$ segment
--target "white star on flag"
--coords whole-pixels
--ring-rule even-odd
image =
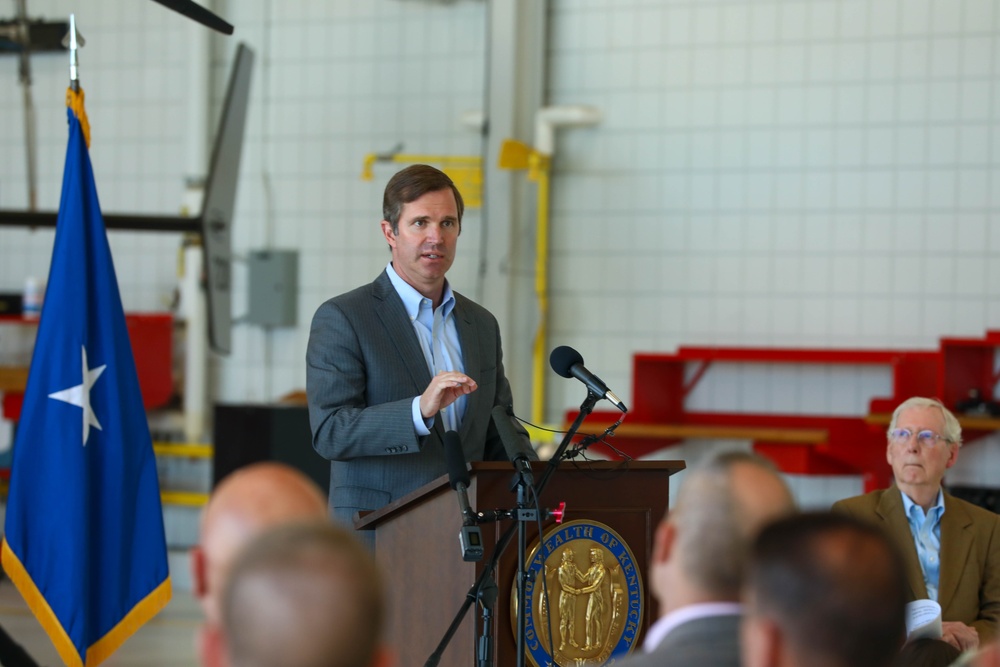
[[[83,433],[82,440],[85,447],[89,436],[90,426],[103,430],[90,405],[90,390],[107,366],[107,364],[89,370],[86,349],[82,345],[82,384],[49,394],[49,398],[62,401],[82,408]]]

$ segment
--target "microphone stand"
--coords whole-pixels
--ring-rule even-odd
[[[480,591],[479,597],[482,608],[482,629],[478,644],[477,661],[478,667],[491,667],[494,662],[493,612],[498,595],[498,588],[494,578],[490,577]]]
[[[566,452],[584,420],[594,411],[594,407],[602,397],[588,389],[587,396],[580,405],[580,411],[569,428],[549,462],[535,488],[535,498],[541,498],[542,494],[559,465],[566,456]],[[525,561],[525,544],[519,544],[521,552],[518,556],[518,568],[517,641],[517,667],[525,667],[524,643],[525,637],[525,630],[528,618],[526,612],[523,586],[526,575]],[[539,535],[537,539],[541,540],[543,536]]]
[[[485,566],[467,593],[465,599],[435,650],[425,663],[425,667],[435,667],[439,664],[441,657],[464,618],[469,609],[483,593],[487,586],[486,581],[492,581],[492,573],[496,568],[501,554],[514,535],[515,526],[510,526],[501,537],[494,548],[489,561]]]
[[[516,576],[518,601],[517,608],[517,622],[516,647],[518,659],[516,667],[525,667],[525,654],[524,647],[526,631],[525,595],[528,573],[526,565],[526,532],[525,521],[537,521],[537,511],[529,508],[529,498],[528,489],[530,485],[529,477],[530,473],[526,474],[519,472],[515,482],[517,490],[517,517],[516,524],[518,536],[518,559]]]
[[[574,437],[585,418],[592,412],[595,405],[602,397],[588,389],[588,395],[581,405],[579,413],[562,440],[559,447],[550,459],[546,468],[535,488],[535,497],[540,498],[550,479],[564,457]],[[526,548],[523,521],[518,521],[517,526],[519,533],[518,580],[517,629],[517,667],[525,667],[526,659],[524,647],[527,615],[526,610],[525,589],[527,572],[526,567]],[[521,484],[519,488],[519,508],[520,506],[520,496],[525,485]]]
[[[566,456],[566,452],[584,419],[591,414],[596,403],[603,398],[589,389],[587,397],[581,405],[579,413],[562,440],[559,447],[550,459],[546,468],[536,488],[536,493],[540,496],[547,484],[549,479],[561,462]]]
[[[519,533],[518,583],[517,626],[517,667],[525,667],[526,659],[524,648],[524,638],[526,623],[524,592],[526,566],[525,559],[526,546],[523,523],[522,503],[527,493],[520,475],[518,475],[518,511],[514,512],[517,522],[506,529],[495,545],[489,561],[468,591],[462,604],[435,650],[425,663],[425,667],[435,667],[439,664],[441,657],[471,606],[484,594],[486,582],[498,565],[500,557],[513,537],[515,532]],[[602,397],[588,389],[588,395],[581,405],[579,413],[562,440],[559,447],[549,461],[545,471],[535,487],[535,496],[539,499],[551,476],[559,465],[581,424]],[[487,662],[480,662],[480,667],[489,667]],[[484,607],[484,623],[486,620],[485,605]]]

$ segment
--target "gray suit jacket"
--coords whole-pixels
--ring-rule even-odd
[[[307,352],[307,397],[315,451],[331,461],[330,504],[333,516],[350,526],[357,510],[376,510],[445,473],[442,419],[436,418],[430,434],[422,438],[415,433],[411,411],[412,400],[426,389],[432,377],[404,306],[384,271],[374,282],[324,302],[313,317]],[[499,326],[490,312],[456,292],[454,314],[462,350],[465,372],[477,382],[479,388],[469,395],[460,433],[467,461],[508,459],[491,417],[491,410],[498,404],[512,411],[511,391],[503,369]],[[512,418],[526,455],[536,460],[525,430]]]
[[[1000,516],[944,493],[945,510],[941,520],[940,576],[938,590],[938,601],[942,608],[942,621],[959,621],[977,628],[981,644],[995,636],[1000,614]],[[928,598],[917,553],[905,514],[901,493],[897,487],[892,487],[839,501],[833,505],[833,509],[876,523],[884,528],[899,548],[904,559],[911,600]]]
[[[622,667],[668,667],[673,665],[687,667],[693,666],[704,667],[740,667],[740,615],[733,614],[695,619],[678,626],[668,633],[652,653],[636,653],[621,662]]]

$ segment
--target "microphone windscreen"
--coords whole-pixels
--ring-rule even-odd
[[[550,366],[558,375],[568,378],[573,377],[571,370],[573,366],[578,364],[583,365],[584,361],[581,354],[570,346],[558,346],[550,353]]]
[[[459,434],[455,431],[446,431],[443,443],[445,458],[445,462],[451,488],[455,490],[460,482],[468,487],[470,483],[470,478],[468,472],[464,453]]]

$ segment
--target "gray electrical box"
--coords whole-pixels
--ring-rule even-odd
[[[298,252],[294,250],[259,250],[250,252],[248,261],[249,283],[249,307],[246,321],[252,324],[277,327],[291,327],[297,325],[298,278]]]

